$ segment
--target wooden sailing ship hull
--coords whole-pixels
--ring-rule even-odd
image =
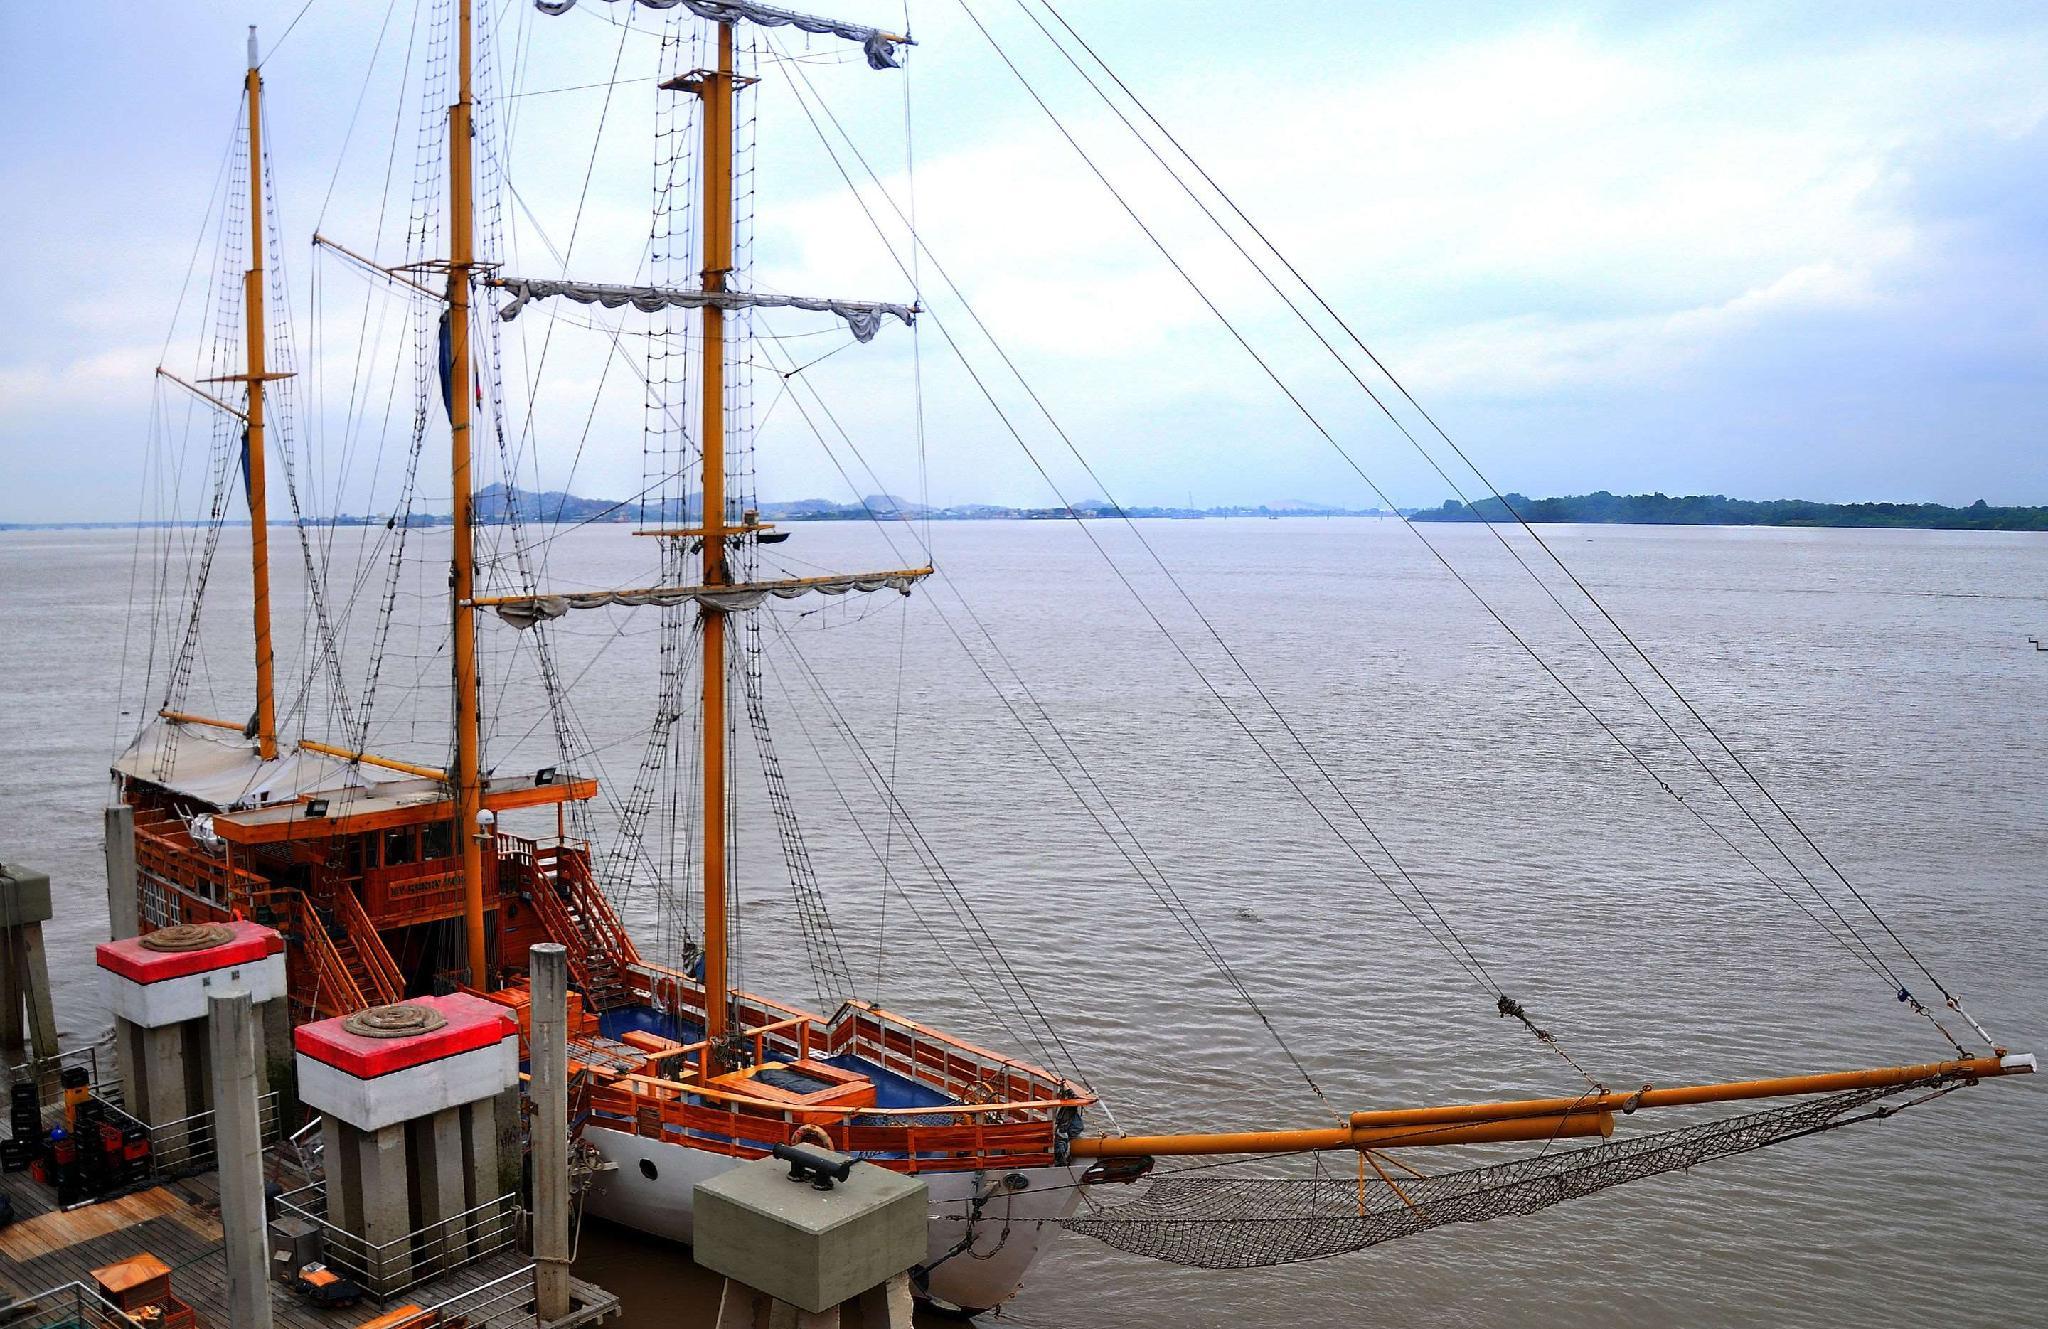
[[[931,1300],[962,1310],[990,1309],[1013,1297],[1056,1221],[1073,1212],[1082,1179],[1066,1152],[1094,1098],[1053,1074],[862,1002],[848,1002],[830,1017],[739,991],[728,992],[724,1040],[708,1040],[703,975],[646,961],[595,882],[584,842],[490,834],[482,852],[484,903],[495,984],[476,993],[510,1008],[528,1038],[526,956],[530,945],[554,941],[567,949],[572,977],[569,1056],[580,1090],[571,1112],[592,1152],[587,1212],[666,1240],[690,1241],[692,1187],[779,1144],[809,1140],[917,1177],[931,1187],[929,1258],[919,1286]],[[251,917],[278,927],[286,938],[288,986],[295,1023],[322,1019],[446,986],[433,957],[453,940],[465,910],[447,801],[428,776],[395,770],[382,782],[331,784],[336,768],[303,749],[266,761],[226,726],[183,718],[152,728],[114,770],[134,813],[140,906],[145,926]],[[536,781],[496,781],[485,796],[511,807],[586,794],[582,780]]]
[[[703,991],[691,975],[643,964],[633,974],[653,1000],[582,1019],[584,1033],[572,1035],[571,1057],[592,1079],[573,1111],[596,1158],[585,1199],[586,1213],[665,1239],[688,1243],[693,1237],[693,1187],[782,1143],[812,1141],[920,1179],[930,1192],[926,1264],[915,1274],[920,1294],[945,1307],[972,1312],[997,1307],[1015,1295],[1054,1228],[1078,1203],[1084,1173],[1067,1162],[1067,1144],[1094,1099],[1038,1069],[864,1003],[848,1002],[829,1019],[740,992],[731,994],[731,1013],[746,1043],[727,1057],[744,1068],[718,1074],[700,1033]],[[602,1064],[624,1047],[628,1064]]]

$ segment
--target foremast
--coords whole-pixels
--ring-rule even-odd
[[[728,933],[729,756],[727,742],[728,617],[771,596],[894,589],[905,592],[932,567],[765,582],[735,581],[729,561],[729,544],[765,530],[750,514],[735,525],[730,519],[726,489],[726,311],[763,305],[788,305],[837,313],[860,342],[871,340],[885,315],[912,324],[916,306],[773,296],[734,289],[733,109],[736,89],[755,81],[734,71],[735,26],[741,22],[838,36],[861,44],[872,69],[891,69],[907,37],[744,0],[637,0],[653,9],[683,8],[713,23],[717,32],[717,66],[665,81],[661,89],[696,95],[702,104],[702,265],[696,290],[491,277],[490,284],[516,293],[499,314],[508,319],[532,299],[555,295],[614,307],[625,302],[648,311],[662,306],[696,308],[701,314],[700,512],[697,526],[641,533],[700,541],[700,584],[569,595],[473,596],[461,561],[457,562],[458,662],[474,657],[474,621],[463,610],[491,609],[516,627],[527,627],[575,608],[611,604],[673,604],[693,600],[702,626],[700,695],[701,715],[704,1042],[721,1063],[731,1030]],[[467,538],[467,475],[462,434],[468,408],[458,400],[457,535],[459,561]],[[467,303],[453,326],[459,365],[452,379],[458,398],[465,390]],[[461,739],[474,743],[473,665],[467,690],[457,701]],[[469,0],[461,0],[463,97],[457,113],[466,119]],[[467,145],[458,133],[450,182],[468,177]],[[451,302],[470,267],[458,257],[450,273]],[[473,954],[481,954],[481,904],[471,912]],[[559,16],[576,0],[535,0],[541,11]],[[467,244],[467,214],[458,212],[456,244]]]
[[[702,713],[702,871],[705,1038],[714,1051],[723,1047],[728,1031],[726,804],[727,761],[725,708],[727,611],[708,598],[696,602],[702,623],[701,699]],[[734,99],[733,24],[721,21],[717,26],[717,67],[689,83],[703,103],[703,290],[723,293],[733,264],[732,108]],[[725,487],[725,310],[714,302],[703,306],[701,348],[702,582],[711,588],[729,584]]]
[[[449,113],[450,256],[447,278],[452,505],[451,613],[453,642],[455,759],[453,784],[456,837],[460,845],[469,982],[480,989],[492,986],[486,947],[483,848],[488,829],[481,821],[480,737],[475,615],[471,609],[474,587],[472,464],[473,373],[470,328],[474,258],[473,165],[471,141],[473,24],[472,0],[456,0],[458,96]]]

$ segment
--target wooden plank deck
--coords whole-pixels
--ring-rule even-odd
[[[17,1300],[71,1282],[91,1283],[91,1270],[148,1252],[171,1266],[171,1290],[196,1310],[201,1326],[226,1329],[228,1297],[215,1174],[173,1180],[92,1205],[57,1211],[49,1188],[35,1184],[25,1173],[0,1173],[0,1187],[23,1217],[0,1232],[0,1293]],[[316,1308],[276,1281],[270,1283],[274,1320],[279,1329],[355,1329],[402,1305],[434,1307],[526,1270],[530,1261],[515,1248],[471,1262],[381,1302],[369,1296],[350,1308]],[[537,1329],[528,1287],[515,1280],[473,1312],[463,1308],[471,1329]],[[575,1311],[553,1329],[573,1329],[617,1314],[618,1298],[585,1282],[572,1280]]]

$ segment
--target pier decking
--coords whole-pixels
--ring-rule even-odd
[[[36,1182],[25,1172],[0,1173],[0,1194],[13,1204],[14,1222],[0,1230],[0,1324],[32,1322],[51,1310],[64,1312],[50,1322],[111,1329],[132,1329],[133,1322],[92,1294],[92,1271],[146,1253],[170,1266],[172,1293],[195,1310],[199,1325],[227,1329],[228,1286],[216,1173],[210,1172],[142,1183],[122,1194],[93,1203],[60,1208],[53,1187]],[[350,1307],[317,1307],[274,1278],[268,1284],[274,1322],[278,1329],[353,1329],[380,1320],[382,1329],[464,1326],[468,1329],[579,1329],[614,1316],[619,1299],[598,1287],[571,1279],[571,1314],[545,1327],[533,1314],[532,1262],[514,1246],[450,1269],[382,1301],[367,1295]]]

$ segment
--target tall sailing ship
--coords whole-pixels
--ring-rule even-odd
[[[270,465],[296,455],[272,424],[294,372],[270,358],[291,349],[268,305],[284,288],[264,249],[278,240],[263,129],[263,80],[253,31],[223,253],[244,266],[222,286],[210,374],[160,376],[215,414],[212,509],[196,575],[161,592],[190,598],[147,720],[112,767],[120,797],[132,808],[145,923],[264,920],[286,933],[293,1015],[309,1021],[459,988],[525,1011],[529,946],[563,944],[574,980],[571,1051],[587,1213],[687,1243],[692,1185],[785,1142],[810,1140],[919,1177],[931,1187],[930,1253],[918,1286],[934,1302],[971,1311],[1003,1304],[1060,1226],[1177,1263],[1229,1268],[1332,1255],[1442,1225],[1524,1212],[1615,1184],[1869,1118],[1964,1084],[2034,1068],[1995,1044],[1947,990],[1925,1005],[1901,982],[1895,997],[1948,1036],[1956,1056],[1939,1062],[1741,1082],[1612,1091],[1596,1081],[1544,1098],[1354,1112],[1323,1128],[1133,1135],[1098,1130],[1095,1093],[1079,1080],[850,996],[825,1013],[737,988],[732,980],[736,713],[764,728],[754,658],[762,609],[810,596],[913,593],[931,564],[798,576],[764,576],[760,550],[784,538],[734,485],[751,438],[734,409],[756,311],[791,307],[840,321],[855,344],[923,315],[919,303],[796,297],[751,288],[736,248],[736,103],[763,80],[760,47],[740,34],[788,28],[852,46],[874,71],[897,69],[909,36],[740,0],[637,0],[662,33],[661,133],[697,127],[694,153],[670,153],[657,182],[655,284],[517,276],[502,245],[504,165],[476,162],[491,99],[475,91],[485,57],[472,0],[440,4],[446,126],[431,152],[446,198],[416,219],[408,262],[386,265],[322,236],[314,242],[411,305],[419,354],[413,464],[444,422],[449,457],[447,761],[440,766],[371,751],[367,702],[349,697],[318,543],[292,489],[309,601],[307,684],[324,675],[335,743],[281,725],[271,614]],[[511,590],[481,585],[477,502],[485,448],[504,446],[506,408],[494,326],[550,299],[655,317],[647,385],[664,437],[638,517],[659,569],[638,586],[556,592],[538,582],[515,534]],[[602,790],[578,765],[571,727],[559,724],[560,763],[510,775],[491,768],[478,633],[526,633],[553,708],[565,705],[546,633],[564,615],[620,605],[657,615],[663,669],[647,763],[659,767],[693,734],[691,815],[665,833],[683,836],[702,914],[691,935],[655,956],[625,926],[605,865],[649,856],[595,850],[587,831]],[[248,719],[200,714],[188,701],[207,572],[238,486],[250,515],[255,699]],[[1357,1178],[1247,1181],[1147,1176],[1161,1157],[1353,1154]],[[780,772],[765,777],[809,946],[828,924]],[[1619,1114],[1751,1100],[1774,1106],[1612,1140]],[[1529,1157],[1425,1174],[1412,1150],[1540,1144]],[[615,836],[647,838],[649,800],[639,788],[612,808]],[[417,523],[410,492],[385,525],[392,541],[442,539],[440,526]],[[1577,1073],[1578,1063],[1509,996],[1496,1004]],[[1090,1191],[1137,1184],[1143,1198],[1079,1209]],[[676,231],[693,180],[697,233]],[[1212,963],[1249,1004],[1225,957],[1208,948]],[[543,15],[566,14],[576,0],[537,0]],[[1184,904],[1174,921],[1200,934]]]

